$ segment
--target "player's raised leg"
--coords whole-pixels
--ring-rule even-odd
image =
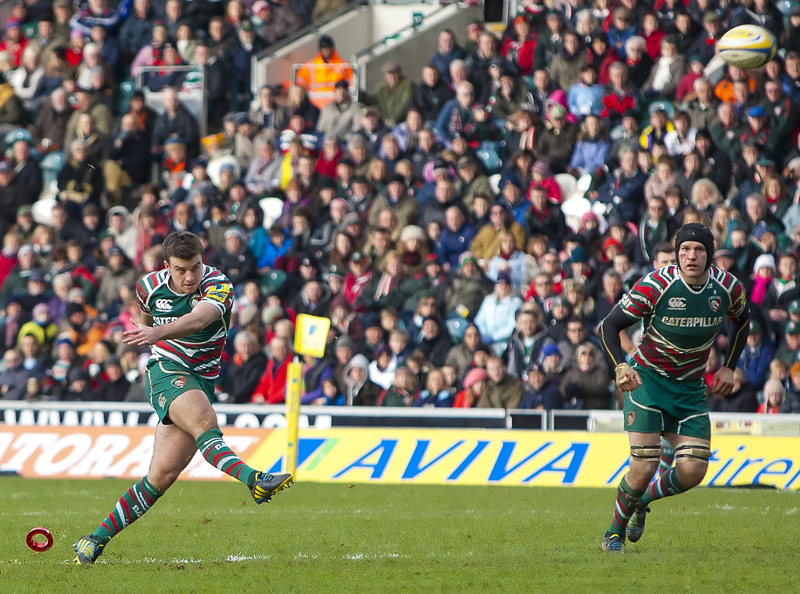
[[[604,551],[617,552],[624,552],[624,545],[627,525],[632,515],[639,505],[642,498],[659,465],[660,451],[659,443],[660,437],[658,433],[647,433],[629,432],[630,452],[630,463],[629,470],[621,480],[618,489],[611,525],[604,535],[600,546]]]
[[[270,500],[276,494],[292,484],[293,478],[291,474],[281,474],[275,475],[257,471],[243,462],[225,442],[217,422],[216,415],[205,393],[199,390],[189,390],[176,398],[170,405],[169,415],[173,422],[185,432],[195,438],[197,447],[207,462],[223,472],[247,485],[254,499],[259,505]]]
[[[81,538],[74,546],[77,554],[74,562],[79,565],[91,565],[96,561],[111,538],[138,519],[152,507],[161,495],[173,484],[192,458],[197,449],[196,443],[193,437],[174,425],[159,424],[156,431],[153,454],[148,474],[124,493],[109,515],[92,534]]]
[[[639,541],[644,531],[647,514],[651,511],[648,505],[643,505],[640,501],[640,506],[635,510],[629,521],[626,531],[627,540],[634,543]],[[674,461],[674,452],[668,441],[662,436],[660,442],[660,446],[661,452],[658,471],[650,483],[657,481],[667,472],[671,469]]]

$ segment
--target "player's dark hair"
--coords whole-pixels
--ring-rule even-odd
[[[203,246],[199,238],[193,233],[186,231],[170,233],[162,243],[162,255],[165,261],[169,262],[171,257],[175,257],[182,260],[190,260],[196,256],[202,255],[204,251]]]

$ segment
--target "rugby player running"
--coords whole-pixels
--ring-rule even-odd
[[[111,538],[147,512],[175,481],[199,449],[207,462],[247,485],[256,503],[261,505],[293,482],[292,474],[273,475],[248,467],[225,443],[211,404],[214,398],[214,381],[219,374],[220,362],[228,331],[233,303],[233,286],[222,273],[202,263],[203,246],[197,236],[187,231],[168,235],[161,246],[166,269],[146,275],[139,280],[136,293],[145,324],[123,334],[123,344],[151,347],[151,356],[146,369],[145,388],[150,402],[159,417],[151,463],[147,475],[125,492],[109,515],[92,534],[82,537],[75,545],[77,565],[91,565],[96,561]]]
[[[723,367],[714,375],[712,388],[715,394],[728,395],[734,386],[733,374],[749,333],[749,312],[744,288],[734,276],[710,265],[714,250],[714,237],[706,226],[690,222],[677,233],[675,243],[678,264],[655,270],[638,281],[602,322],[600,334],[604,349],[616,368],[616,384],[624,393],[624,421],[630,444],[630,467],[619,484],[612,523],[602,538],[601,550],[624,553],[626,539],[636,543],[641,538],[650,504],[656,500],[685,492],[701,483],[706,473],[710,456],[710,423],[703,375],[708,355],[726,315],[729,319],[728,345]],[[630,364],[626,364],[619,332],[642,320],[644,333]],[[651,482],[659,465],[662,434],[674,450],[675,465]]]

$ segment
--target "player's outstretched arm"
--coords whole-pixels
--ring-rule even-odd
[[[221,316],[220,309],[213,304],[200,302],[194,308],[191,313],[180,317],[175,321],[159,326],[151,327],[144,325],[137,324],[137,329],[123,332],[123,344],[138,346],[148,346],[153,345],[162,340],[185,338],[198,332],[216,320]]]

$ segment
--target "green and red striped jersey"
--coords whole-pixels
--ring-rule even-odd
[[[199,332],[185,338],[160,341],[151,347],[151,360],[162,360],[167,359],[179,364],[207,379],[216,379],[219,374],[221,357],[227,337],[234,298],[232,285],[225,275],[216,269],[204,265],[202,276],[197,292],[188,295],[175,292],[169,287],[170,274],[166,269],[146,275],[138,281],[136,293],[140,308],[143,312],[152,316],[154,326],[164,325],[190,313],[199,302],[210,303],[220,310],[220,317]]]
[[[643,337],[633,356],[637,363],[663,375],[678,380],[695,380],[702,377],[709,354],[725,316],[738,323],[747,308],[746,295],[741,283],[731,274],[711,265],[705,286],[698,289],[689,286],[681,276],[677,266],[671,265],[651,272],[638,281],[635,285],[620,301],[620,308],[628,316],[643,323]]]

